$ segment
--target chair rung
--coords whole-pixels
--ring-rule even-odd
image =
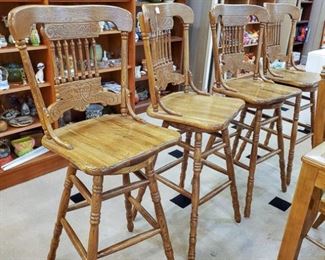
[[[239,161],[235,160],[234,159],[234,164],[248,171],[249,171],[250,167],[243,163]]]
[[[274,117],[269,118],[263,121],[261,121],[260,125],[263,126],[269,124],[278,120],[278,116],[274,116]]]
[[[296,140],[296,144],[300,144],[302,142],[306,140],[312,136],[313,136],[313,133],[308,133],[310,134],[307,134],[303,136]]]
[[[185,142],[182,141],[178,143],[179,146],[186,149],[190,151],[194,151],[194,147],[190,145]]]
[[[85,249],[81,242],[77,236],[75,232],[71,226],[64,217],[63,219],[62,217],[61,221],[60,221],[69,238],[80,256],[83,259],[87,259],[87,254]]]
[[[300,107],[300,111],[302,111],[312,107],[314,105],[310,104],[306,104]]]
[[[202,160],[202,164],[217,171],[226,175],[228,175],[227,172],[227,170],[207,160],[203,159]]]
[[[254,130],[253,127],[252,127],[249,125],[236,121],[234,121],[234,124],[237,126],[239,126],[245,129],[247,129],[253,131]]]
[[[124,249],[131,246],[141,242],[158,234],[161,232],[160,229],[152,229],[137,235],[130,238],[117,243],[104,249],[99,251],[97,255],[97,258],[100,258],[111,254]]]
[[[102,201],[104,201],[123,194],[131,191],[148,185],[150,181],[146,180],[140,180],[127,185],[120,186],[110,190],[102,193]],[[67,212],[71,211],[88,206],[91,204],[86,201],[82,201],[82,202],[77,203],[68,207]]]
[[[271,152],[275,150],[263,144],[259,143],[258,142],[258,147],[259,147],[265,150]],[[251,144],[253,144],[253,141],[250,139],[244,136],[240,136],[240,139],[245,141]]]
[[[215,188],[204,196],[199,200],[199,205],[201,205],[203,204],[218,194],[225,189],[230,186],[231,182],[229,179],[228,181],[227,181],[219,186]]]
[[[156,175],[157,180],[158,180],[167,186],[175,190],[185,196],[189,198],[190,200],[192,196],[191,193],[190,193],[184,189],[178,186],[178,185],[164,177],[160,175]]]
[[[281,149],[276,149],[278,150],[274,150],[261,157],[257,159],[256,164],[258,164],[272,157],[281,152]]]
[[[129,195],[128,199],[136,209],[147,221],[154,229],[159,228],[159,226],[157,222],[156,221],[147,210],[143,207],[142,206],[134,197],[130,196]]]
[[[71,175],[70,178],[71,180],[78,190],[86,200],[89,203],[87,204],[91,204],[91,194],[90,192],[85,185],[81,182],[79,178],[74,175]]]
[[[305,100],[309,100],[310,102],[310,98],[311,97],[307,96],[302,95],[301,98]]]
[[[295,106],[295,103],[291,101],[286,100],[284,103],[285,104],[291,106]]]
[[[156,170],[155,171],[155,172],[157,175],[170,169],[177,165],[183,161],[183,157],[182,157],[174,161],[172,161],[172,162],[168,164],[163,166],[160,168]]]
[[[306,237],[304,237],[315,245],[319,247],[324,250],[325,250],[325,244],[322,243],[310,237],[311,236],[306,235]]]
[[[213,147],[207,151],[204,151],[201,155],[202,158],[205,158],[214,153],[214,152],[219,150],[225,147],[226,146],[223,142],[222,144],[217,145],[214,147]]]

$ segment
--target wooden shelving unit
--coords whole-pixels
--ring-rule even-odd
[[[172,32],[172,37],[171,41],[173,45],[172,44],[172,49],[173,59],[178,69],[182,70],[182,64],[181,59],[182,61],[183,44],[182,29],[183,31],[182,24],[175,18],[174,28]],[[135,65],[141,65],[143,59],[145,59],[144,54],[143,43],[142,39],[135,43],[136,50],[135,51]],[[135,91],[140,92],[148,89],[148,78],[146,74],[140,78],[135,79]],[[143,100],[135,104],[135,113],[141,113],[145,112],[150,103],[148,98],[147,100]],[[136,2],[136,13],[141,12],[141,7],[143,3],[148,4],[148,1]],[[175,2],[180,3],[186,3],[186,0],[175,0]],[[176,91],[180,89],[178,89],[172,90]],[[134,104],[134,99],[132,101]]]
[[[56,170],[63,167],[68,163],[65,160],[50,152],[45,154],[7,171],[0,170],[0,190],[26,181],[31,179]],[[41,4],[45,5],[52,4],[68,5],[81,4],[108,4],[118,6],[129,10],[135,16],[136,4],[136,0],[81,0],[77,1],[73,0],[9,0],[0,0],[0,17],[5,16],[15,7],[27,4]],[[46,105],[48,105],[55,101],[55,95],[53,70],[49,47],[47,42],[41,40],[41,45],[36,47],[32,46],[28,47],[32,61],[35,66],[39,62],[43,62],[45,65],[44,73],[46,82],[39,85],[45,101]],[[113,58],[118,58],[119,54],[119,48],[120,32],[115,30],[101,32],[97,41],[104,49],[114,54]],[[19,84],[11,84],[9,90],[0,91],[0,104],[9,109],[9,99],[13,96],[25,96],[30,95],[30,86]],[[0,133],[0,139],[6,138],[10,140],[23,136],[26,131],[38,131],[42,133],[41,124],[36,116],[34,123],[28,126],[17,128],[9,126],[7,131]],[[135,53],[135,40],[134,33],[130,33],[129,38],[129,63],[128,67],[129,71],[129,82],[132,101],[134,99],[134,90],[135,80],[134,75]],[[9,46],[4,48],[0,48],[0,65],[8,63],[21,63],[21,61],[18,49],[13,46]],[[121,68],[118,66],[101,69],[99,71],[103,81],[120,81],[120,74]],[[9,35],[8,27],[7,29],[1,21],[0,26],[0,34],[5,35],[7,39]]]

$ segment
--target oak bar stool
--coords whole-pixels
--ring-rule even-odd
[[[78,6],[42,6],[35,5],[16,8],[9,13],[9,23],[10,31],[16,41],[16,45],[20,52],[24,67],[45,135],[42,142],[45,147],[68,160],[69,164],[48,259],[55,259],[60,236],[63,228],[82,259],[93,260],[116,252],[158,234],[162,237],[165,252],[167,259],[174,259],[173,252],[163,211],[160,201],[160,197],[153,169],[153,159],[159,151],[173,145],[178,141],[180,136],[177,132],[147,124],[136,117],[130,105],[128,87],[128,55],[127,51],[128,39],[128,33],[132,31],[133,23],[131,14],[126,10],[118,7],[98,5]],[[133,232],[132,206],[136,207],[152,227],[152,229],[128,239],[98,251],[99,228],[101,207],[102,201],[118,196],[124,194],[128,230]],[[121,94],[117,94],[103,90],[96,62],[92,67],[90,57],[96,57],[95,39],[100,34],[99,21],[112,21],[121,32]],[[25,39],[30,33],[30,29],[33,24],[38,24],[42,25],[43,36],[49,44],[52,56],[57,96],[56,102],[46,107],[36,80],[33,68],[26,44]],[[72,109],[83,111],[89,103],[100,103],[104,105],[121,105],[121,114],[109,115],[82,121],[57,129],[53,129],[51,124],[59,119],[65,111]],[[86,206],[91,206],[89,239],[87,252],[66,218],[66,213]],[[145,186],[149,185],[157,219],[153,218],[131,195],[131,191]],[[122,175],[123,185],[103,192],[103,180],[105,175]],[[86,200],[82,202],[69,206],[69,199],[72,186],[76,187]],[[92,191],[88,190],[86,186],[76,175],[77,169],[93,177]],[[145,174],[139,181],[131,182],[129,173],[145,167]],[[55,60],[60,63],[56,66]]]
[[[314,132],[314,140],[316,147],[302,157],[302,165],[292,204],[288,218],[280,249],[278,256],[278,260],[286,260],[297,259],[299,254],[303,239],[306,238],[312,242],[325,250],[325,246],[307,235],[316,217],[319,208],[324,208],[324,202],[320,202],[325,189],[325,138],[325,102],[325,67],[323,67],[322,78],[319,84],[316,112],[316,118]]]
[[[291,97],[296,97],[301,95],[301,91],[284,85],[275,84],[264,77],[262,68],[259,61],[261,57],[263,40],[259,40],[255,63],[244,62],[244,53],[243,38],[245,27],[248,23],[249,16],[255,16],[260,23],[259,30],[259,38],[263,39],[265,31],[265,25],[268,21],[268,14],[265,8],[259,6],[249,5],[216,5],[210,12],[210,20],[213,42],[213,50],[215,66],[216,83],[213,87],[213,92],[226,95],[226,96],[240,98],[244,100],[246,105],[240,116],[240,121],[233,121],[237,126],[237,131],[233,146],[234,163],[239,166],[249,171],[247,186],[246,201],[244,216],[249,218],[251,211],[251,206],[256,165],[276,155],[279,156],[281,183],[282,192],[286,192],[284,150],[282,127],[281,106],[285,100]],[[274,149],[259,142],[260,136],[260,130],[274,121],[277,126],[277,134],[278,148]],[[241,156],[247,143],[252,144],[249,166],[240,161]],[[275,110],[274,116],[269,116],[263,119],[263,110]],[[245,121],[247,112],[253,114],[254,118],[249,126]],[[257,158],[258,147],[268,152],[259,158]],[[240,77],[239,72],[243,70],[252,74],[252,76]],[[231,72],[234,77],[228,80],[225,74]],[[240,139],[242,143],[237,154],[236,153]],[[246,135],[243,135],[243,129],[248,129]],[[249,139],[253,134],[253,140]],[[222,156],[219,152],[218,155]]]
[[[267,24],[265,38],[266,43],[264,68],[264,72],[268,78],[278,83],[301,89],[303,93],[309,93],[310,98],[302,96],[302,99],[306,99],[310,101],[308,104],[301,106],[301,99],[298,95],[293,103],[287,99],[284,103],[294,107],[294,112],[293,119],[283,117],[283,120],[292,123],[292,132],[290,136],[284,134],[283,137],[290,140],[290,147],[287,168],[287,185],[289,185],[291,180],[292,164],[294,156],[295,145],[304,141],[313,136],[315,113],[315,93],[317,89],[320,78],[320,74],[316,73],[306,72],[298,68],[295,64],[292,53],[296,28],[296,23],[300,16],[300,9],[295,6],[287,4],[275,4],[265,3],[264,5],[270,16],[269,24]],[[298,126],[308,127],[307,125],[301,122],[295,120],[299,120],[299,112],[307,109],[310,108],[311,122],[311,133],[305,135],[298,139],[296,138],[297,128]],[[285,54],[281,50],[281,29],[285,17],[289,17],[291,21],[290,34]],[[276,60],[280,60],[286,62],[286,69],[275,69],[271,68],[271,63]],[[264,144],[268,144],[271,134],[275,132],[273,130],[274,124],[271,124],[271,129],[268,133]]]
[[[163,127],[171,126],[187,134],[185,142],[180,142],[179,145],[184,148],[184,157],[156,170],[160,174],[178,164],[182,163],[179,185],[160,175],[156,176],[158,180],[192,200],[189,244],[188,259],[195,259],[195,252],[198,218],[198,207],[225,189],[230,186],[235,218],[236,222],[240,222],[239,206],[229,139],[228,127],[230,122],[239,112],[245,103],[239,99],[212,96],[197,89],[192,82],[189,66],[189,25],[193,23],[194,16],[191,8],[186,5],[177,3],[169,4],[146,4],[142,5],[143,14],[139,17],[147,64],[151,104],[147,111],[149,116],[163,120]],[[183,65],[182,72],[173,72],[173,59],[171,49],[171,31],[173,27],[175,16],[183,23]],[[204,165],[225,174],[228,180],[200,198],[200,180],[201,170]],[[227,169],[221,167],[207,160],[208,156],[219,149],[224,149]],[[188,157],[193,158],[194,162],[191,193],[184,188],[184,183],[188,161]],[[210,134],[221,138],[221,144],[202,150],[202,133]],[[161,97],[160,94],[170,83],[184,86],[184,90]],[[193,132],[195,137],[194,146],[190,144]]]

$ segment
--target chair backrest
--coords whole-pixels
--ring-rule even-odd
[[[317,96],[316,110],[315,117],[314,128],[313,147],[314,147],[325,141],[325,66],[323,66],[323,69],[321,73],[321,79],[319,83],[318,91]]]
[[[177,3],[170,3],[168,4],[146,4],[142,5],[142,13],[139,17],[147,64],[149,83],[149,87],[151,100],[154,110],[158,112],[158,105],[160,97],[159,91],[167,89],[165,88],[171,83],[176,85],[185,84],[185,92],[189,92],[189,25],[193,23],[194,19],[194,15],[192,10],[188,5]],[[180,73],[173,71],[173,61],[171,43],[171,30],[173,29],[175,17],[178,17],[181,21],[183,25],[183,67]]]
[[[59,119],[65,111],[72,109],[84,111],[89,103],[100,103],[104,105],[114,105],[121,104],[121,113],[126,116],[128,77],[127,65],[128,61],[128,34],[133,28],[132,16],[127,10],[113,6],[96,5],[64,6],[51,6],[31,5],[14,8],[9,14],[9,29],[15,40],[21,55],[23,64],[43,129],[47,137],[52,138],[65,146],[54,134],[51,124]],[[121,32],[121,94],[115,94],[102,89],[98,66],[96,61],[92,62],[90,57],[96,57],[96,43],[95,39],[100,33],[99,21],[112,21]],[[46,107],[37,82],[25,40],[30,34],[31,27],[35,24],[41,27],[41,32],[51,50],[51,60],[53,64],[56,99],[50,106]]]
[[[296,29],[296,23],[299,18],[300,14],[300,9],[294,5],[286,4],[280,4],[264,3],[264,7],[267,9],[270,18],[266,28],[265,39],[265,51],[266,63],[267,65],[277,59],[284,61],[290,66],[292,59],[292,55],[294,40]],[[285,49],[286,53],[281,52],[281,28],[284,24],[283,22],[286,16],[290,18],[290,33],[288,43]]]
[[[259,68],[259,60],[261,56],[262,48],[262,41],[265,29],[265,25],[268,21],[268,13],[264,7],[252,5],[243,5],[217,4],[210,12],[210,24],[212,32],[213,48],[213,52],[214,56],[216,81],[219,82],[223,79],[224,72],[231,72],[235,78],[238,74],[238,71],[242,70],[254,72],[254,78],[258,78]],[[258,48],[255,60],[253,63],[244,61],[244,35],[247,25],[250,21],[249,18],[255,16],[259,22],[259,33]]]

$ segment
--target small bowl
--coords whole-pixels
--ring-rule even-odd
[[[102,105],[98,104],[90,104],[86,109],[86,119],[96,118],[102,116],[102,112],[104,107]]]
[[[14,140],[11,141],[12,146],[16,149],[14,151],[17,156],[21,156],[31,151],[33,148],[35,144],[35,140],[31,137],[29,136],[28,136]]]

